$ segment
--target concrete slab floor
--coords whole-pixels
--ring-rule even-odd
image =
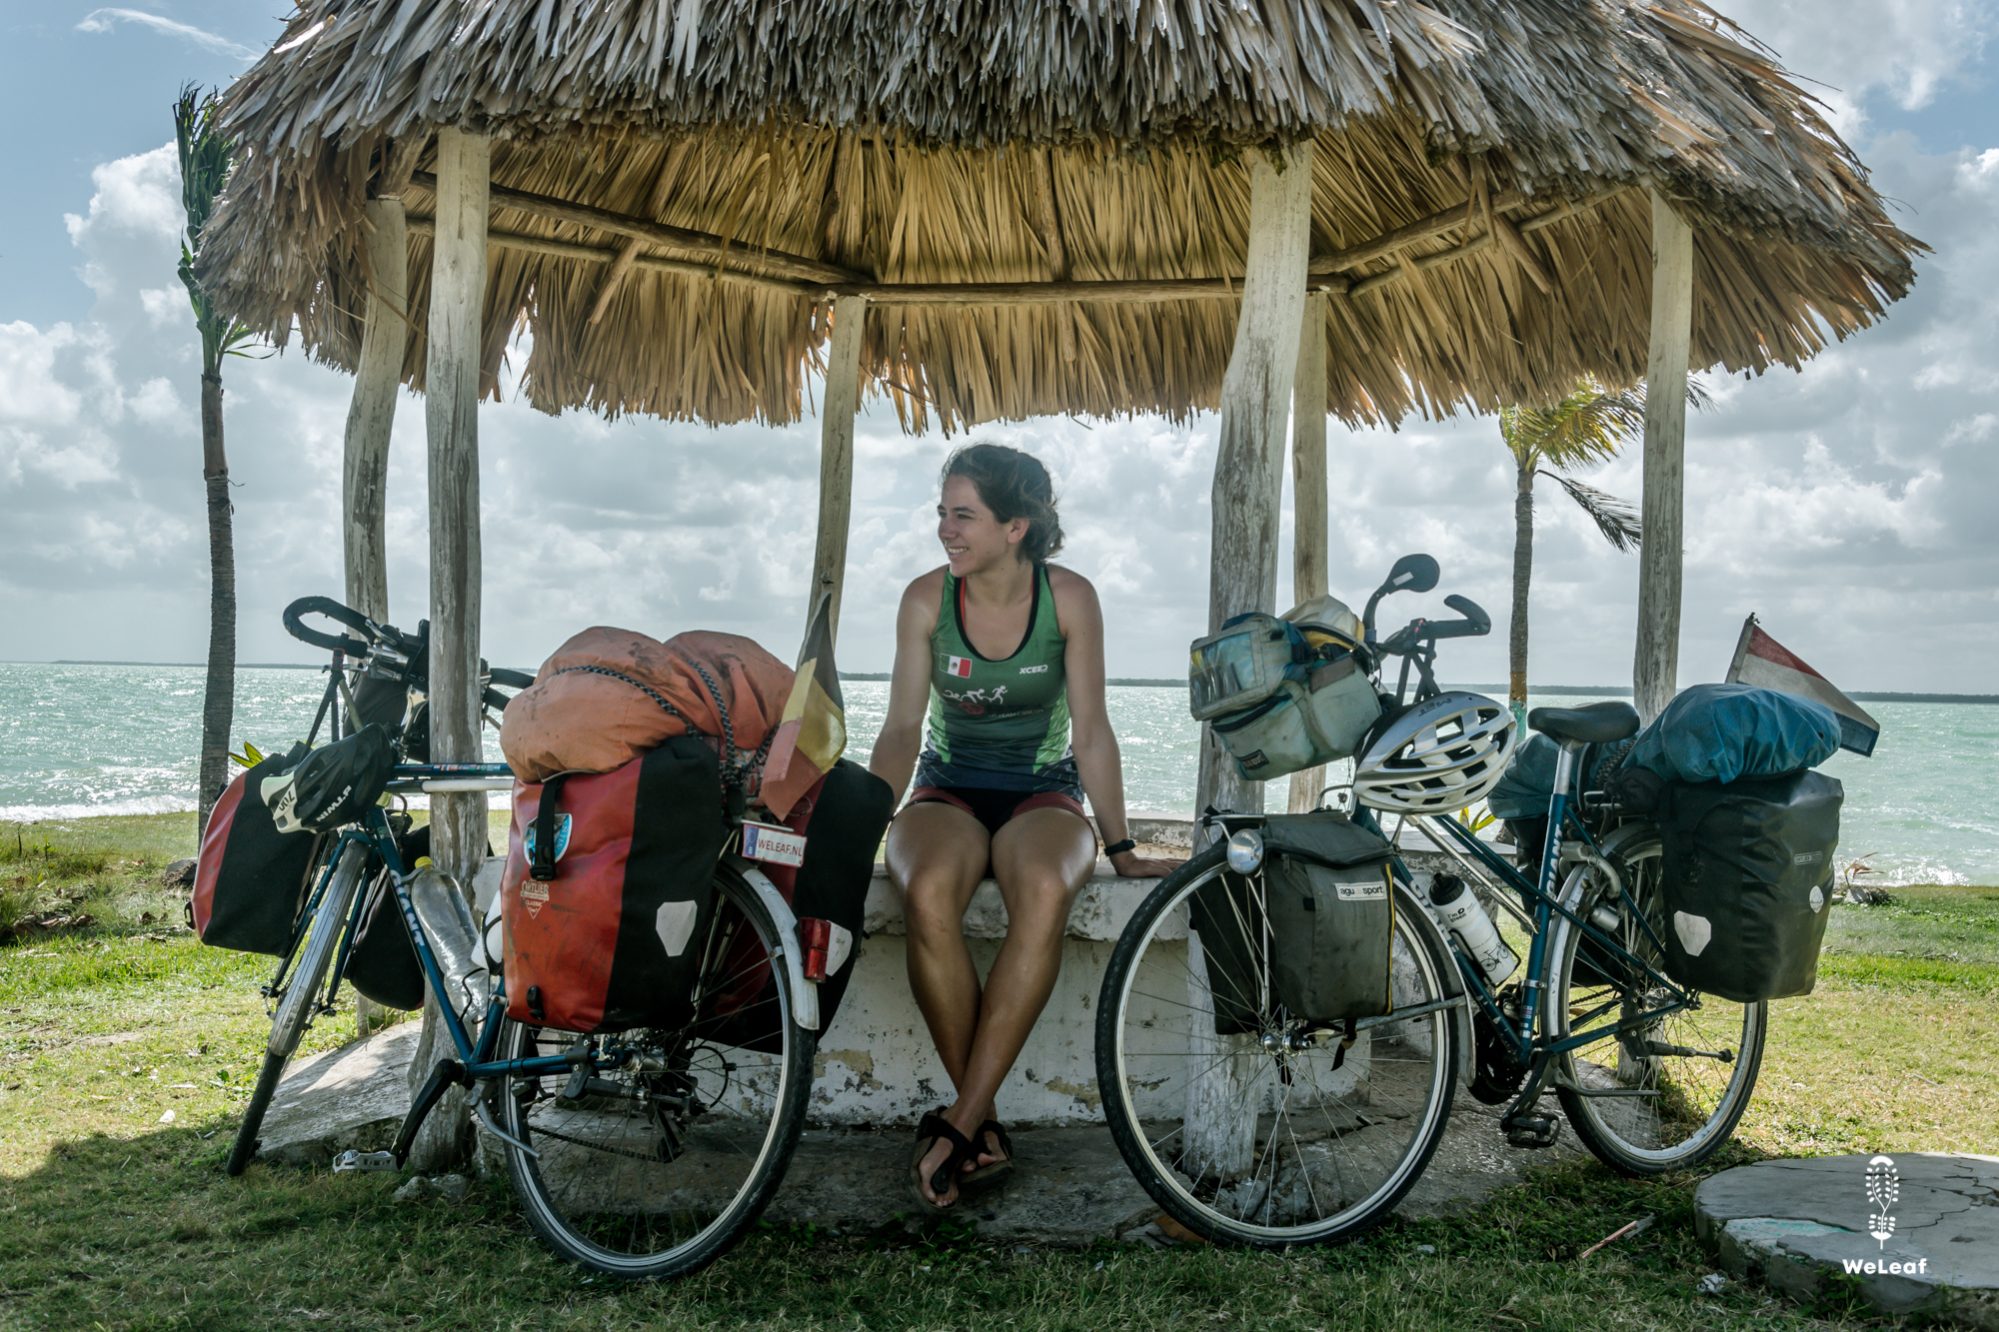
[[[1005,1186],[966,1201],[961,1217],[982,1235],[1061,1245],[1083,1245],[1107,1238],[1157,1243],[1159,1207],[1142,1191],[1118,1154],[1107,1128],[1100,1124],[1014,1131],[1018,1168]],[[386,1149],[408,1105],[407,1071],[419,1025],[409,1023],[296,1064],[281,1086],[262,1131],[261,1158],[325,1169],[342,1149]],[[766,1214],[771,1222],[867,1233],[900,1223],[917,1230],[931,1223],[912,1200],[905,1183],[913,1132],[906,1126],[878,1129],[812,1128],[805,1133],[784,1184]],[[1532,1152],[1507,1147],[1498,1129],[1497,1110],[1461,1096],[1435,1158],[1397,1213],[1404,1216],[1435,1215],[1468,1207],[1525,1178],[1530,1168],[1581,1151],[1568,1136],[1551,1150]]]

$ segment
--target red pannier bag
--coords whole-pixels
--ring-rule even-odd
[[[503,974],[510,1018],[533,1026],[580,1032],[683,1025],[692,1016],[690,990],[701,952],[689,942],[706,937],[714,908],[712,877],[725,840],[720,767],[713,745],[698,736],[676,736],[609,773],[556,775],[544,782],[516,784],[508,857],[500,888],[504,936]]]
[[[275,755],[238,774],[213,807],[200,844],[195,885],[188,909],[189,923],[205,945],[282,957],[290,948],[321,838],[309,831],[279,832],[271,811],[260,798],[261,782],[289,770],[305,757],[309,749],[300,743],[285,755]]]
[[[755,864],[791,906],[804,932],[814,920],[826,922],[825,979],[817,983],[821,1034],[829,1029],[852,976],[862,935],[865,902],[873,876],[876,853],[894,811],[894,795],[887,783],[860,765],[842,759],[796,803],[782,824],[807,839],[799,867],[762,862]],[[710,1013],[719,1021],[703,1030],[716,1043],[771,1053],[781,1048],[775,988],[778,982],[754,937],[744,933],[735,944],[722,974],[744,973],[741,981],[716,997]]]

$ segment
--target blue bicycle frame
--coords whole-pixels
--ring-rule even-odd
[[[1556,1057],[1699,1004],[1698,996],[1677,984],[1561,901],[1557,881],[1565,836],[1581,840],[1592,857],[1603,859],[1603,851],[1576,812],[1570,794],[1578,747],[1562,745],[1548,817],[1548,832],[1536,884],[1531,882],[1458,820],[1423,817],[1417,821],[1435,838],[1437,828],[1502,887],[1512,889],[1531,905],[1532,932],[1521,984],[1523,993],[1517,1022],[1507,1011],[1490,985],[1453,940],[1452,948],[1469,994],[1492,1019],[1523,1066],[1536,1056]],[[1558,1039],[1549,1031],[1544,999],[1553,922],[1558,915],[1612,961],[1646,977],[1649,988],[1664,992],[1669,1002]],[[1664,948],[1646,915],[1630,897],[1620,875],[1615,887],[1630,916],[1661,954]],[[1604,1014],[1601,1009],[1583,1016],[1586,1025]]]
[[[467,1030],[454,1005],[446,1000],[446,982],[408,893],[409,874],[383,806],[369,809],[358,826],[343,829],[329,854],[301,919],[311,921],[349,845],[379,860],[389,869],[391,889],[420,965],[428,993],[438,998],[442,1019],[467,1079],[480,1080],[511,1074],[532,1074],[561,1071],[591,1057],[579,1052],[517,1060],[493,1060],[506,1003],[504,992],[496,989],[489,1001],[476,1040]],[[460,764],[398,764],[392,769],[390,791],[438,790],[438,784],[459,781],[482,783],[512,777],[506,765]],[[348,921],[346,934],[328,988],[329,1001],[345,973],[368,895],[357,891]],[[272,983],[272,991],[281,985],[289,957]],[[602,1066],[615,1067],[620,1059],[614,1054],[600,1061]]]

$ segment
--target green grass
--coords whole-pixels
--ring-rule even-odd
[[[80,893],[100,923],[0,947],[0,1327],[267,1328],[271,1327],[712,1328],[1449,1328],[1873,1327],[1838,1295],[1801,1309],[1742,1282],[1703,1298],[1693,1284],[1713,1264],[1692,1232],[1693,1174],[1634,1184],[1586,1162],[1563,1163],[1461,1217],[1391,1224],[1359,1245],[1279,1255],[1114,1246],[1071,1252],[943,1234],[915,1243],[894,1229],[874,1235],[762,1230],[705,1273],[669,1287],[617,1288],[593,1281],[549,1256],[523,1227],[503,1182],[478,1187],[465,1203],[392,1201],[395,1178],[260,1167],[233,1181],[220,1172],[268,1022],[255,992],[267,962],[197,947],[180,924],[179,896],[157,886],[157,867],[191,848],[191,826],[181,821],[99,820],[23,830],[21,855],[0,858],[0,875],[15,874],[38,835],[45,840],[31,890],[45,899]],[[1999,889],[1899,889],[1893,906],[1837,910],[1815,996],[1778,1005],[1758,1093],[1723,1165],[1774,1154],[1991,1149],[1999,1137],[1985,1053],[1999,1044]],[[1582,1249],[1646,1214],[1653,1227],[1581,1261]],[[320,1048],[344,1037],[346,1023],[322,1022],[307,1038]]]

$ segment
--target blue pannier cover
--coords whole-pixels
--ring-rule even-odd
[[[1736,684],[1702,684],[1683,690],[1637,739],[1626,761],[1671,781],[1728,783],[1739,779],[1776,777],[1810,768],[1828,759],[1840,747],[1839,717],[1826,705],[1802,697],[1756,686]]]

